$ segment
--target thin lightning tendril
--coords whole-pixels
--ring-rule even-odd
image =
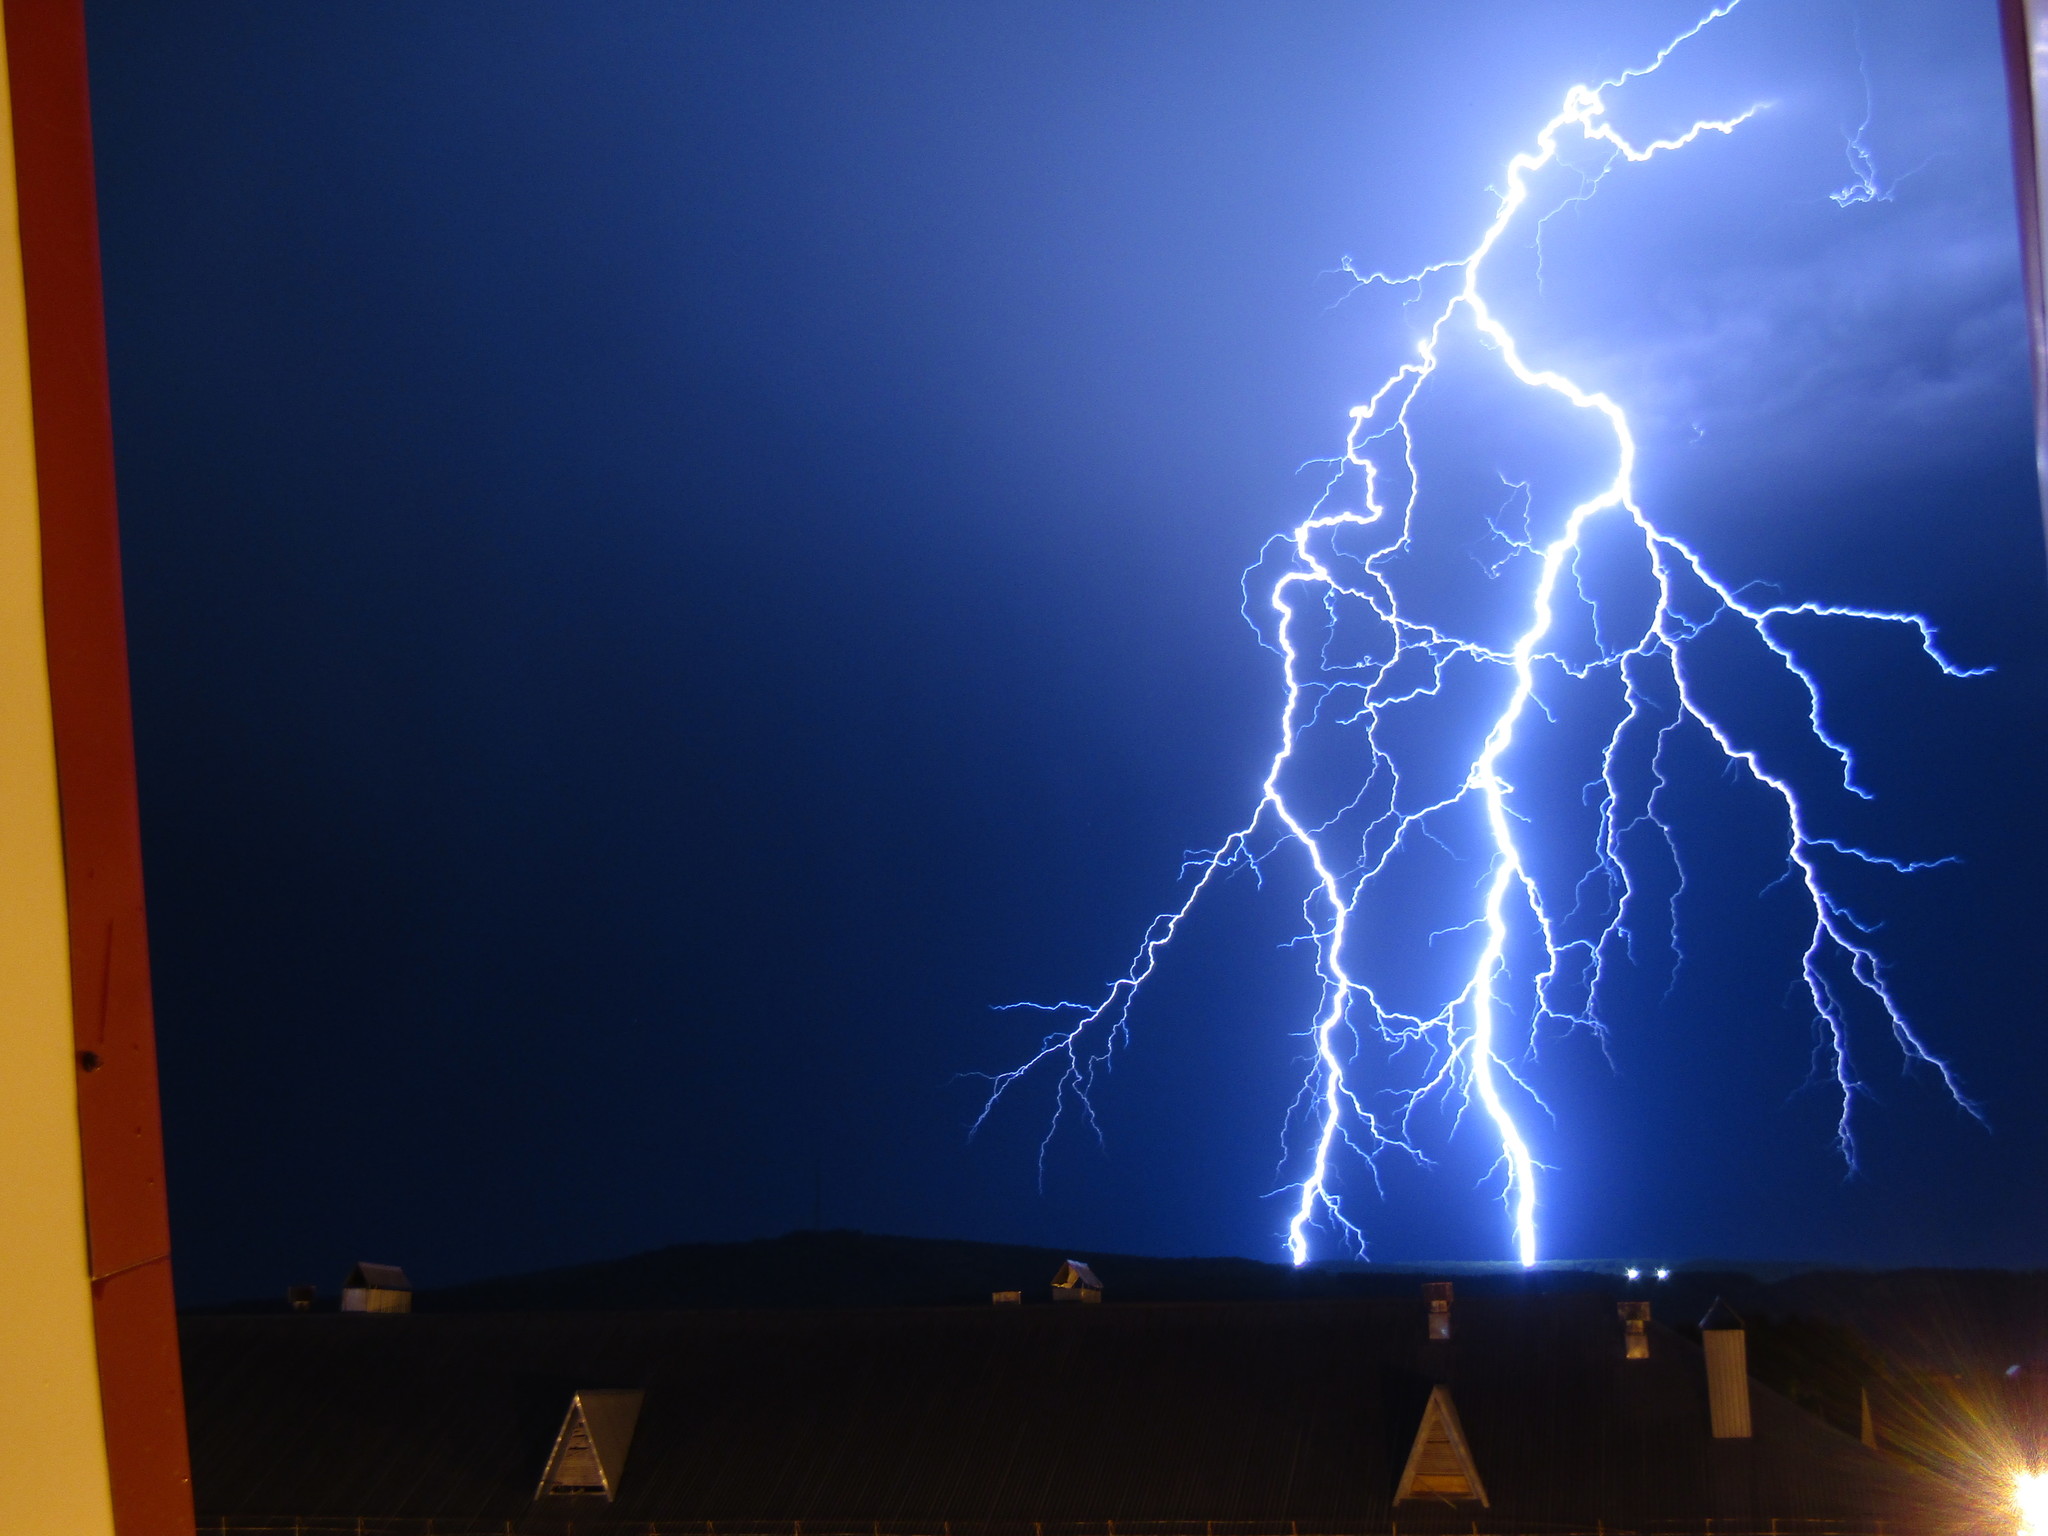
[[[1856,16],[1853,25],[1864,105],[1862,119],[1853,131],[1844,130],[1844,151],[1851,173],[1851,180],[1829,197],[1840,208],[1879,202],[1892,202],[1900,184],[1926,167],[1926,161],[1886,182],[1880,176],[1875,154],[1868,141],[1876,113],[1874,90],[1860,16]]]
[[[1864,108],[1862,120],[1854,131],[1845,133],[1845,153],[1852,175],[1851,181],[1830,196],[1837,205],[1844,208],[1864,203],[1893,201],[1894,188],[1884,186],[1879,177],[1874,155],[1867,142],[1875,113],[1873,88],[1859,17],[1855,23],[1859,75],[1863,86]]]
[[[1377,1182],[1377,1157],[1390,1150],[1428,1164],[1409,1127],[1421,1106],[1450,1097],[1456,1126],[1476,1106],[1499,1139],[1495,1168],[1520,1263],[1537,1262],[1538,1159],[1517,1118],[1515,1100],[1543,1107],[1524,1072],[1543,1021],[1605,1034],[1596,1006],[1606,965],[1634,953],[1636,909],[1646,900],[1627,848],[1652,838],[1678,879],[1663,912],[1675,948],[1676,901],[1685,883],[1674,836],[1661,816],[1670,744],[1690,726],[1783,809],[1784,867],[1777,884],[1797,889],[1812,918],[1799,972],[1816,1026],[1816,1060],[1840,1093],[1835,1143],[1853,1169],[1852,1105],[1865,1090],[1850,1061],[1848,1006],[1857,994],[1877,1006],[1903,1059],[1931,1067],[1960,1106],[1982,1119],[1947,1063],[1932,1053],[1907,1021],[1864,924],[1830,886],[1830,861],[1910,872],[1949,862],[1896,859],[1813,830],[1792,778],[1709,709],[1695,656],[1709,632],[1734,628],[1765,648],[1804,695],[1812,739],[1837,762],[1843,789],[1866,800],[1851,750],[1824,722],[1821,686],[1794,644],[1802,623],[1846,620],[1904,628],[1945,675],[1976,676],[1947,657],[1925,617],[1835,604],[1769,601],[1716,579],[1693,548],[1655,526],[1633,499],[1636,442],[1623,409],[1606,394],[1531,363],[1481,291],[1486,262],[1530,204],[1532,178],[1555,164],[1580,176],[1569,202],[1583,201],[1612,170],[1735,131],[1758,107],[1638,145],[1607,122],[1605,93],[1659,69],[1676,49],[1741,3],[1727,0],[1639,67],[1592,86],[1573,85],[1530,149],[1510,159],[1494,218],[1470,253],[1399,277],[1342,264],[1357,288],[1403,289],[1413,305],[1434,279],[1457,280],[1407,361],[1354,411],[1346,445],[1308,517],[1272,541],[1246,576],[1246,617],[1259,629],[1251,583],[1276,554],[1287,566],[1266,591],[1264,641],[1279,654],[1285,691],[1276,747],[1251,817],[1214,849],[1188,856],[1186,899],[1154,920],[1129,966],[1098,1003],[1013,1004],[1068,1016],[1021,1065],[991,1077],[977,1130],[1012,1086],[1043,1068],[1057,1069],[1054,1112],[1040,1147],[1040,1166],[1070,1104],[1101,1134],[1092,1090],[1129,1033],[1132,1006],[1206,891],[1232,872],[1262,868],[1284,846],[1300,849],[1314,878],[1303,908],[1323,993],[1307,1035],[1313,1054],[1290,1118],[1308,1105],[1315,1135],[1285,1237],[1294,1264],[1308,1261],[1310,1227],[1325,1225],[1362,1252],[1365,1235],[1342,1210],[1331,1167],[1340,1146],[1358,1153]],[[1521,526],[1492,525],[1509,552],[1488,574],[1534,562],[1526,628],[1505,648],[1457,635],[1404,611],[1396,593],[1397,562],[1410,553],[1422,490],[1411,412],[1461,317],[1518,383],[1600,420],[1612,438],[1613,477],[1539,543],[1529,486],[1508,486]],[[1476,934],[1478,954],[1454,992],[1429,1014],[1393,1007],[1348,952],[1362,897],[1391,866],[1426,842],[1444,849],[1443,824],[1477,810],[1490,860],[1473,916],[1431,938]],[[1606,681],[1619,704],[1585,793],[1595,817],[1590,866],[1566,903],[1543,890],[1516,836],[1525,819],[1506,765],[1529,710],[1553,718],[1541,685]],[[1471,668],[1502,677],[1507,693],[1461,779],[1435,798],[1412,795],[1382,728]],[[1585,589],[1588,529],[1624,518],[1656,592],[1649,618],[1630,636],[1616,637]],[[1312,816],[1289,790],[1307,732],[1320,723],[1360,728],[1366,774],[1354,797],[1328,814]],[[1399,1053],[1420,1048],[1427,1064],[1417,1087],[1362,1094],[1351,1074],[1368,1032]],[[1386,654],[1345,661],[1333,655],[1341,616],[1367,614],[1387,638]],[[1595,655],[1574,661],[1555,634],[1560,601],[1592,612]],[[1519,986],[1526,1036],[1518,1052],[1505,1042],[1516,943],[1533,944],[1537,967]],[[1575,133],[1605,161],[1589,171],[1561,158],[1560,138]],[[1591,901],[1605,913],[1594,932],[1572,936],[1571,920]],[[1382,477],[1406,484],[1395,509],[1382,500]],[[1320,644],[1303,638],[1311,610],[1325,626]],[[1630,792],[1629,765],[1640,765],[1651,787]],[[1356,482],[1356,510],[1336,505]]]

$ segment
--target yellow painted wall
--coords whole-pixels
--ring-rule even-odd
[[[6,71],[0,67],[0,1536],[112,1536],[113,1524],[100,1406],[89,1280],[76,1097],[65,888],[42,608],[38,519],[22,272]]]

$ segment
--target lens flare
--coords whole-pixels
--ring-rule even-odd
[[[2013,1504],[2017,1516],[2019,1536],[2048,1536],[2048,1473],[2033,1471],[2020,1471],[2013,1476]]]

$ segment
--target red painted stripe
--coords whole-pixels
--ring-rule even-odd
[[[80,1118],[96,1335],[116,1527],[122,1536],[186,1536],[193,1518],[173,1304],[115,494],[82,0],[4,0],[29,345],[48,651],[68,894]]]
[[[2044,512],[2048,512],[2048,283],[2044,283],[2037,127],[2039,104],[2034,100],[2031,27],[2027,14],[2027,0],[2000,0],[2000,19],[2005,61],[2017,199],[2021,230],[2022,257],[2034,389],[2038,478],[2042,486]]]

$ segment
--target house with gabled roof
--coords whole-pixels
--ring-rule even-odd
[[[411,1310],[412,1287],[402,1268],[392,1265],[362,1262],[355,1264],[343,1286],[340,1311],[363,1313],[405,1313]]]
[[[1054,1301],[1098,1303],[1102,1300],[1103,1284],[1088,1264],[1080,1260],[1066,1259],[1051,1281],[1051,1294]]]

